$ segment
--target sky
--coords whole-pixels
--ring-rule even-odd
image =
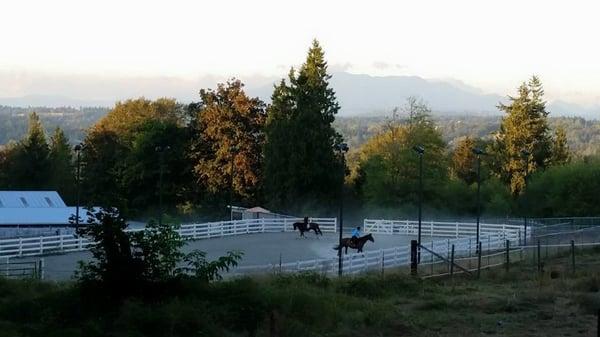
[[[282,77],[290,67],[301,63],[313,38],[317,38],[323,46],[331,69],[371,75],[414,75],[432,79],[456,79],[489,93],[505,95],[514,92],[518,84],[535,73],[542,78],[548,97],[585,105],[600,104],[600,46],[598,42],[600,1],[457,0],[381,1],[248,0],[244,1],[148,1],[106,0],[66,1],[2,0],[0,26],[0,74],[9,74],[0,85],[0,98],[33,93],[23,91],[26,75],[60,76],[90,76],[94,78],[127,77],[174,77],[189,80],[208,75],[220,77]]]

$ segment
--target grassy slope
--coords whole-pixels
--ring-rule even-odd
[[[217,283],[207,288],[195,282],[178,284],[175,296],[150,301],[130,300],[118,306],[93,303],[94,299],[79,296],[78,290],[69,285],[0,281],[0,335],[13,336],[212,336],[245,336],[255,327],[258,336],[358,336],[596,336],[596,313],[600,306],[600,264],[596,264],[600,256],[599,249],[578,256],[579,269],[575,275],[568,271],[568,258],[557,258],[546,261],[546,272],[539,278],[535,266],[524,262],[513,265],[509,274],[500,268],[483,272],[481,280],[472,280],[462,277],[420,281],[399,273],[387,274],[383,280],[378,274],[341,280],[331,280],[315,275],[310,275],[246,279]]]

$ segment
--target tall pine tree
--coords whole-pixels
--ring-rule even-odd
[[[543,99],[544,92],[541,81],[534,75],[527,83],[523,83],[519,88],[519,95],[515,97],[509,97],[509,105],[500,104],[499,109],[505,112],[506,116],[502,118],[500,130],[496,136],[496,140],[493,147],[499,160],[498,170],[497,174],[509,184],[513,195],[518,195],[522,192],[525,185],[525,175],[547,167],[551,160],[552,154],[552,141],[547,122],[546,103]],[[523,151],[530,154],[525,156]]]
[[[565,129],[562,127],[558,127],[555,132],[553,143],[552,154],[552,165],[563,165],[569,163],[571,158]]]
[[[68,139],[60,128],[56,128],[50,140],[49,155],[49,169],[50,173],[49,182],[49,187],[54,190],[57,190],[66,201],[71,203],[75,201],[75,177],[73,164],[73,154]]]
[[[324,53],[318,41],[314,40],[305,62],[297,72],[292,69],[288,75],[289,84],[284,81],[276,86],[272,98],[273,102],[268,110],[269,114],[266,131],[267,141],[265,147],[265,184],[268,200],[276,207],[281,207],[314,203],[322,205],[333,200],[339,194],[344,177],[344,163],[334,149],[342,140],[341,136],[331,127],[339,108],[334,91],[329,85],[330,76],[327,72],[327,64],[324,58]]]
[[[38,115],[34,112],[29,115],[29,124],[27,136],[18,143],[10,166],[11,188],[18,189],[27,189],[36,190],[48,188],[49,182],[49,147],[46,138],[45,131]]]

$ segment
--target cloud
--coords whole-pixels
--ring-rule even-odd
[[[378,70],[387,70],[393,68],[397,70],[401,70],[406,68],[406,66],[401,64],[396,63],[394,64],[383,61],[376,61],[372,63],[372,66]]]
[[[330,65],[328,70],[331,72],[343,72],[348,70],[352,68],[354,64],[347,62],[344,63],[338,63]]]

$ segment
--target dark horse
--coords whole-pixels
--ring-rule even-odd
[[[293,224],[293,228],[294,230],[298,229],[300,232],[300,236],[304,238],[304,232],[308,232],[312,229],[314,231],[316,235],[323,235],[321,231],[318,223],[312,222],[309,223],[308,218],[309,217],[305,217],[303,222],[297,222]]]
[[[375,242],[373,237],[371,233],[366,235],[359,238],[358,238],[355,243],[351,238],[343,238],[341,241],[341,245],[336,245],[333,250],[338,250],[338,255],[341,254],[341,249],[345,247],[345,254],[347,254],[348,250],[348,248],[357,249],[359,253],[363,251],[363,247],[367,241]]]

